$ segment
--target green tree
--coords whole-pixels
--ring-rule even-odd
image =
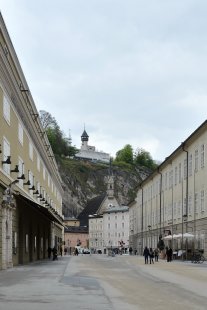
[[[44,128],[52,148],[54,155],[73,157],[78,151],[75,146],[71,146],[68,140],[64,135],[64,134],[60,129],[55,118],[51,116],[51,114],[45,111],[40,111],[40,118],[43,128]]]
[[[138,148],[136,152],[135,151],[134,159],[134,163],[138,165],[146,167],[152,170],[155,170],[157,168],[157,164],[155,162],[152,158],[149,152],[148,152],[141,148]]]
[[[129,164],[133,164],[133,149],[131,145],[130,144],[126,144],[124,148],[118,151],[117,150],[115,161],[120,162],[124,162]]]

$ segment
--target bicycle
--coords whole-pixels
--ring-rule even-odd
[[[191,261],[193,263],[202,263],[206,260],[204,256],[200,253],[193,253],[193,255]]]

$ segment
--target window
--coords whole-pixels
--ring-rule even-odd
[[[122,228],[124,228],[124,223],[122,223]]]
[[[179,219],[181,215],[181,201],[179,201],[178,204],[177,213]]]
[[[198,213],[198,193],[195,193],[195,213]]]
[[[108,229],[110,229],[110,222],[108,225]]]
[[[190,216],[192,212],[192,195],[189,195],[188,200],[188,212]]]
[[[177,170],[178,170],[176,165],[175,170],[175,181],[174,179],[175,183],[174,183],[176,187],[177,183]]]
[[[5,161],[9,158],[7,157],[10,156],[10,144],[8,140],[4,137],[3,140],[3,161]],[[6,174],[10,175],[10,164],[3,164],[3,170]]]
[[[30,184],[29,188],[32,188],[33,184],[34,186],[33,181],[33,175],[31,171],[28,172],[28,177]],[[33,194],[33,190],[29,190],[30,194],[32,195]]]
[[[117,229],[117,223],[115,223],[115,229]]]
[[[32,161],[33,159],[33,146],[31,142],[29,142],[29,157]]]
[[[18,172],[18,177],[22,177],[24,173],[24,165],[23,161],[19,156],[18,164],[19,174]],[[23,187],[23,182],[24,180],[23,179],[19,179],[19,182],[18,183],[20,187]]]
[[[21,144],[22,146],[23,144],[23,127],[21,123],[19,123],[18,126],[18,139]]]
[[[48,173],[48,187],[50,187],[50,175]]]
[[[182,178],[182,174],[181,163],[179,163],[179,183],[181,183]]]
[[[187,177],[187,159],[184,159],[184,179],[188,178]]]
[[[205,167],[204,166],[204,159],[205,155],[204,157],[205,152],[204,145],[203,143],[201,146],[201,168]]]
[[[195,150],[195,172],[199,171],[198,170],[198,150]]]
[[[165,190],[167,190],[167,171],[165,174]]]
[[[192,154],[190,154],[189,157],[189,176],[192,176]]]
[[[201,212],[204,212],[205,210],[204,197],[205,193],[204,190],[201,190],[201,201],[200,199],[201,203]]]
[[[173,213],[174,218],[176,218],[177,212],[177,204],[178,203],[174,202],[174,206]]]
[[[10,125],[10,104],[7,97],[5,96],[4,95],[3,102],[3,114],[4,118],[9,125]]]
[[[45,167],[43,165],[43,178],[45,181],[46,170],[45,172]]]
[[[37,170],[40,171],[40,158],[38,154],[37,155]]]
[[[183,216],[187,215],[187,209],[186,198],[184,198],[183,207]]]
[[[169,173],[169,189],[172,188],[173,184],[173,171],[172,169]]]

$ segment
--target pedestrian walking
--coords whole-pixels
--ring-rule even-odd
[[[57,251],[56,247],[54,245],[53,251],[52,249],[53,257],[53,261],[56,260],[58,260]]]
[[[159,252],[158,248],[157,247],[154,251],[155,262],[158,262]]]
[[[150,265],[151,263],[154,264],[154,252],[152,248],[149,249]]]
[[[143,252],[143,255],[145,260],[145,264],[148,264],[149,250],[147,246],[145,246],[145,248]]]
[[[52,250],[51,247],[48,247],[47,251],[48,253],[48,259],[52,258],[51,257]]]
[[[170,246],[168,250],[169,262],[173,261],[172,260],[172,256],[173,252],[171,247]]]

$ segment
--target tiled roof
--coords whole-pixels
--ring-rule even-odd
[[[97,196],[89,201],[83,211],[79,214],[78,218],[80,221],[80,225],[83,226],[88,226],[88,219],[89,215],[91,215],[96,214],[100,206],[104,199],[106,194],[104,193],[103,195]]]
[[[88,233],[88,227],[84,226],[68,226],[66,227],[65,227],[64,231],[70,233]]]

